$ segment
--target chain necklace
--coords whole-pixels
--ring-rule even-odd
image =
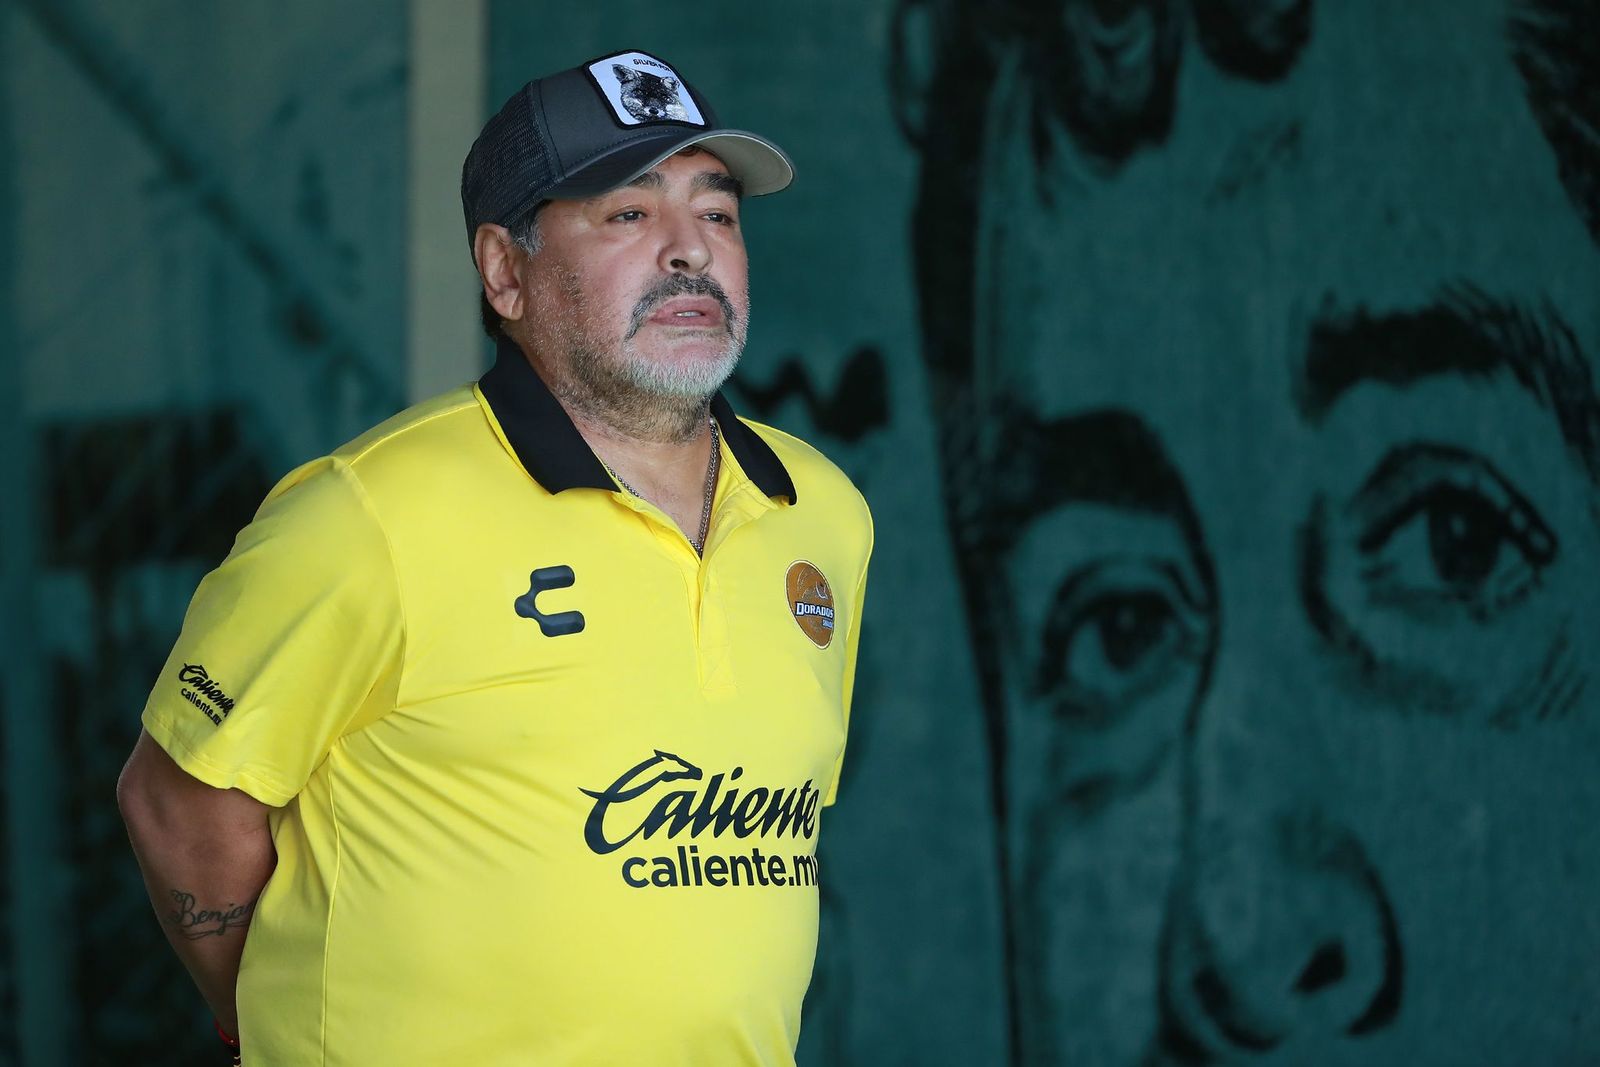
[[[719,428],[715,418],[708,416],[711,438],[711,452],[703,492],[703,504],[698,537],[688,539],[697,555],[703,554],[704,545],[708,535],[716,484],[720,470],[720,437]],[[633,496],[642,500],[649,500],[646,496],[627,482],[602,458],[602,465],[620,487]]]

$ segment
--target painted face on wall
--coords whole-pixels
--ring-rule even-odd
[[[1229,79],[1199,60],[1183,65],[1171,136],[1112,173],[1086,163],[1059,131],[1041,163],[1025,65],[1004,62],[988,108],[976,273],[978,401],[996,410],[993,468],[978,491],[992,520],[1004,663],[1006,840],[1024,1063],[1254,1061],[1306,1064],[1561,1062],[1600,1045],[1600,830],[1600,492],[1600,428],[1590,367],[1600,336],[1600,256],[1558,177],[1555,157],[1528,108],[1497,4],[1439,6],[1373,2],[1320,6],[1314,35],[1288,78],[1270,86]]]

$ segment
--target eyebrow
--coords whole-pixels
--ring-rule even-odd
[[[725,193],[742,202],[744,191],[743,182],[728,173],[709,171],[703,171],[696,174],[691,183],[691,193],[710,192]],[[660,190],[666,182],[658,170],[652,169],[639,175],[627,183],[625,187],[637,187]]]
[[[696,175],[691,184],[691,192],[712,192],[729,194],[737,201],[742,201],[744,190],[743,182],[728,173],[709,171],[702,171]]]
[[[1119,408],[1093,409],[1057,420],[1039,420],[1027,412],[1013,411],[1004,420],[1011,443],[1002,457],[999,470],[985,475],[990,479],[984,524],[995,547],[1009,547],[1032,519],[1070,503],[1097,504],[1124,511],[1142,512],[1175,521],[1194,548],[1201,551],[1199,524],[1182,479],[1158,437],[1137,414]]]
[[[1534,305],[1493,296],[1474,286],[1458,283],[1421,308],[1376,314],[1360,307],[1347,312],[1325,311],[1313,322],[1295,390],[1295,405],[1307,423],[1318,425],[1339,400],[1360,384],[1369,382],[1404,387],[1435,377],[1483,378],[1506,372],[1554,417],[1566,444],[1577,454],[1593,482],[1600,484],[1600,394],[1596,391],[1589,360],[1571,327],[1549,303]]]

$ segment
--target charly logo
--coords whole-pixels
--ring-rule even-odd
[[[537,621],[542,635],[552,637],[575,634],[584,630],[585,620],[581,612],[571,610],[547,615],[539,610],[535,599],[542,593],[569,587],[575,584],[575,576],[571,566],[560,565],[540,568],[530,573],[530,590],[515,600],[514,607],[518,615]]]
[[[806,561],[797,561],[790,566],[785,579],[786,596],[792,615],[802,631],[818,648],[826,649],[830,644],[834,633],[835,619],[834,599],[828,581],[816,566]]]
[[[209,675],[203,665],[184,663],[178,673],[178,680],[182,683],[181,696],[198,708],[215,724],[220,725],[235,706],[235,702]]]
[[[659,750],[626,770],[605,788],[579,790],[593,801],[583,830],[586,846],[598,856],[610,855],[631,846],[646,851],[643,842],[679,842],[654,846],[668,851],[662,855],[624,855],[620,868],[621,877],[631,887],[817,885],[817,866],[813,847],[820,794],[810,778],[797,787],[735,785],[745,775],[742,765],[708,776],[701,768],[671,752]],[[701,855],[700,844],[715,847],[716,839],[758,836],[769,851],[756,848]],[[784,856],[771,852],[772,840],[806,838],[805,850]]]

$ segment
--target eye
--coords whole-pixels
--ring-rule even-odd
[[[639,209],[630,209],[617,213],[611,217],[611,221],[634,222],[641,220],[645,217],[645,213]]]
[[[1357,545],[1364,562],[1362,574],[1373,600],[1416,612],[1436,611],[1440,608],[1462,610],[1482,622],[1522,600],[1538,586],[1539,578],[1559,553],[1556,537],[1532,505],[1483,459],[1462,450],[1433,446],[1415,446],[1385,461],[1358,497],[1356,508],[1366,513],[1366,523]]]
[[[710,212],[702,216],[715,224],[731,226],[736,224],[737,220],[733,215],[723,212]]]
[[[1104,718],[1167,689],[1200,661],[1206,628],[1203,617],[1173,569],[1153,562],[1124,560],[1104,562],[1069,579],[1058,593],[1043,631],[1036,685],[1041,693],[1053,696],[1064,714],[1093,719]]]

